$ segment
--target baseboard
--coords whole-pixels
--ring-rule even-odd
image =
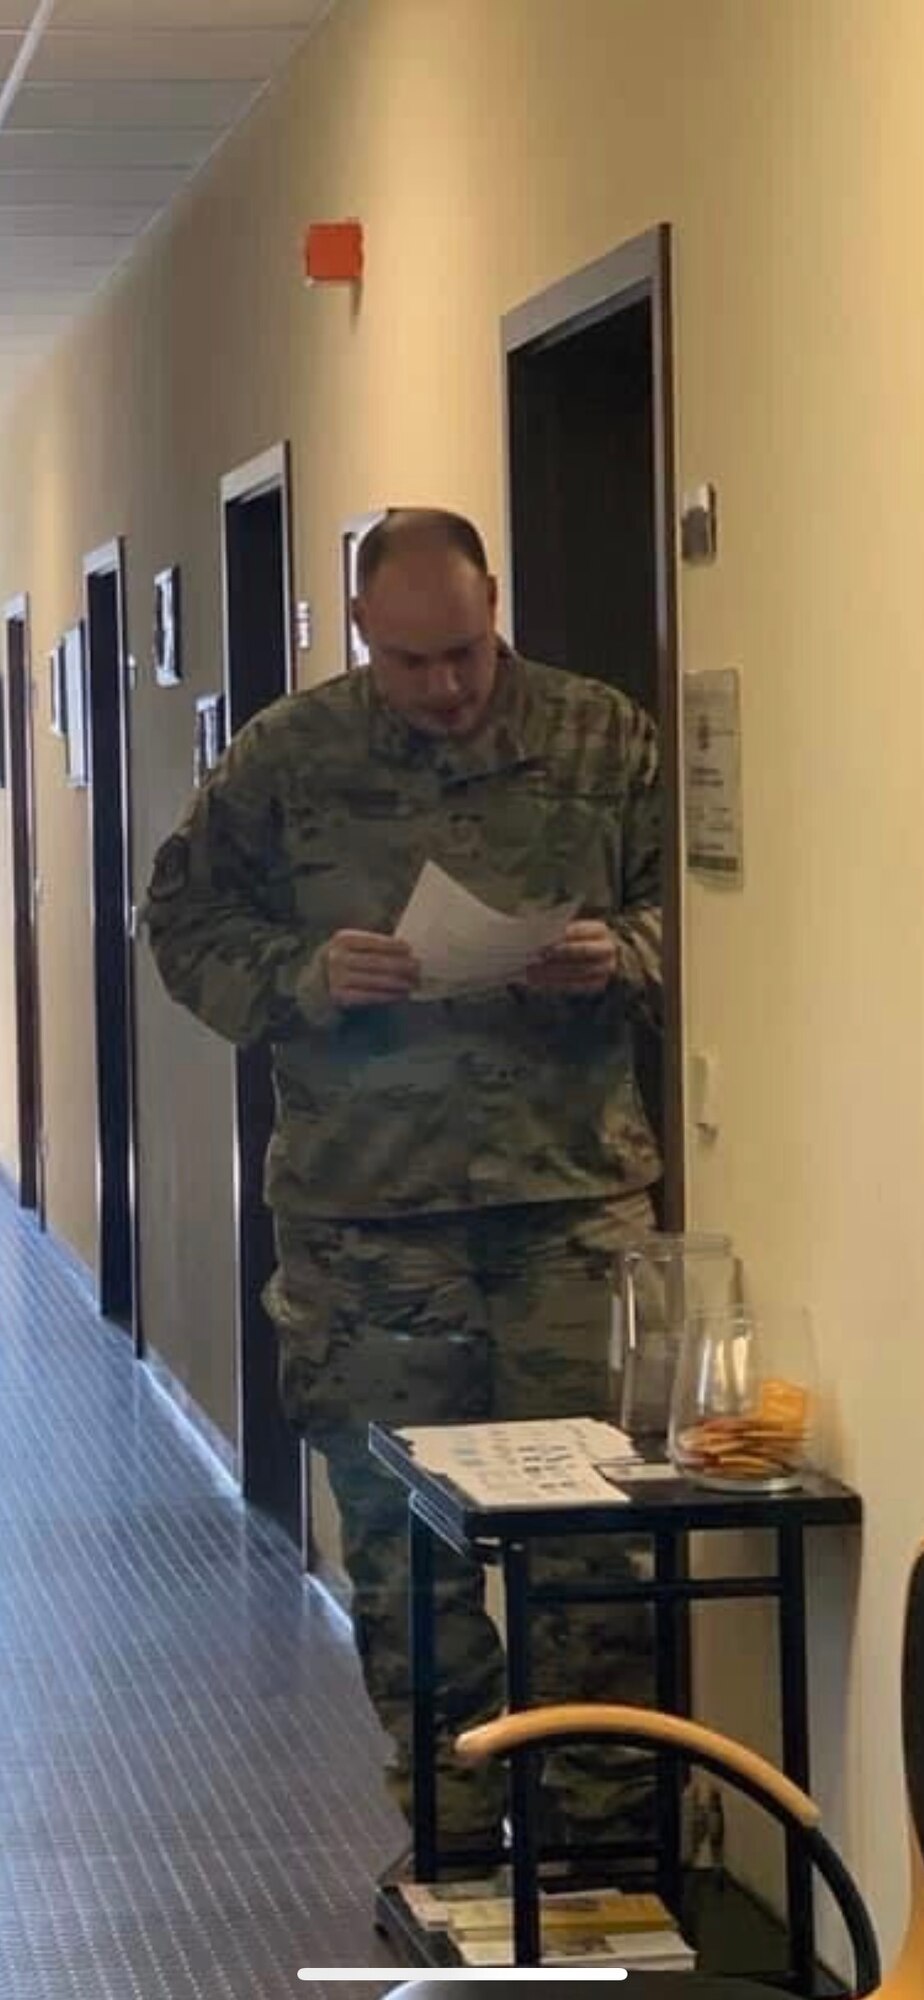
[[[306,1574],[311,1584],[319,1588],[340,1614],[351,1624],[352,1587],[346,1572],[327,1558],[319,1555],[309,1563]]]
[[[173,1409],[174,1413],[192,1433],[198,1444],[203,1447],[235,1484],[239,1485],[236,1448],[202,1408],[159,1353],[147,1342],[142,1364]]]
[[[96,1313],[100,1313],[98,1289],[95,1273],[83,1261],[69,1243],[46,1224],[43,1230],[33,1217],[35,1228],[41,1239],[70,1279],[87,1298]]]
[[[55,1262],[84,1295],[98,1314],[99,1304],[95,1274],[82,1260],[72,1246],[47,1224],[43,1228],[35,1211],[20,1207],[18,1183],[4,1164],[0,1162],[0,1190],[17,1207],[22,1222],[34,1231],[36,1237],[50,1252]]]

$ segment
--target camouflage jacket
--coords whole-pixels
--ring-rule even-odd
[[[656,1011],[660,990],[660,792],[655,728],[647,716],[614,689],[523,660],[501,645],[497,687],[487,723],[469,743],[423,737],[385,707],[364,670],[276,702],[243,728],[157,856],[144,915],[158,967],[171,994],[217,1032],[239,1044],[272,1041],[278,1110],[267,1162],[266,1198],[281,1214],[362,1217],[612,1195],[651,1185],[661,1169],[633,1076],[632,1009]],[[602,997],[564,999],[509,988],[490,995],[339,1011],[326,992],[324,944],[340,927],[392,931],[428,858],[485,901],[512,914],[525,903],[580,898],[580,914],[607,919],[619,940],[619,975]]]

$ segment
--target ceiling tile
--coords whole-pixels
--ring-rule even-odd
[[[20,326],[7,325],[0,324],[0,346],[8,351],[15,351],[27,355],[30,350],[46,348],[62,337],[65,328],[57,323],[50,326],[33,325],[24,324]]]
[[[116,170],[105,168],[63,169],[8,169],[0,173],[0,205],[11,207],[42,205],[85,205],[112,202],[154,208],[163,206],[173,198],[188,177],[186,169],[120,167]]]
[[[57,237],[65,241],[74,240],[81,235],[96,236],[100,234],[129,238],[147,225],[154,211],[149,207],[112,202],[91,205],[11,206],[5,203],[0,189],[0,243],[8,237]]]
[[[337,0],[59,0],[0,129],[0,398],[5,404],[24,388],[32,365],[49,350],[132,252],[135,239],[170,203],[320,19],[330,12]],[[15,62],[38,0],[0,0],[0,85]]]
[[[82,283],[72,274],[63,274],[60,286],[56,287],[37,282],[34,277],[14,278],[5,274],[0,290],[0,319],[12,321],[30,313],[40,315],[47,310],[49,317],[61,314],[68,322],[89,303],[100,286],[111,276],[115,266],[113,261],[104,273],[95,273]]]
[[[155,128],[99,128],[83,130],[0,130],[0,187],[7,170],[93,169],[122,170],[125,166],[189,170],[202,162],[221,135],[220,128],[159,129]]]
[[[11,277],[34,275],[43,279],[59,274],[93,274],[107,271],[116,255],[125,255],[126,243],[124,236],[82,234],[72,238],[61,236],[5,236],[1,270],[3,283]]]
[[[149,25],[161,28],[265,29],[278,28],[297,28],[301,34],[325,12],[324,0],[148,0]],[[59,0],[53,16],[57,28],[126,29],[138,22],[138,0]],[[0,0],[0,22],[8,10]],[[23,10],[28,18],[30,9]]]
[[[188,31],[138,29],[114,33],[57,31],[52,27],[40,42],[29,75],[33,81],[103,81],[171,79],[206,80],[257,80],[270,77],[294,52],[303,38],[303,30],[237,31],[214,30]]]
[[[22,43],[22,35],[18,32],[5,29],[0,26],[0,82],[4,81],[10,73]]]
[[[142,82],[124,82],[117,94],[107,84],[81,83],[40,84],[30,80],[19,90],[4,129],[8,131],[52,128],[121,130],[142,127],[189,128],[220,128],[229,126],[243,115],[263,80]]]
[[[5,298],[0,292],[0,332],[14,333],[42,331],[65,325],[72,316],[72,309],[65,300],[41,300],[34,297],[18,299]]]

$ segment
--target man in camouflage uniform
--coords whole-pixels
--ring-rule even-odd
[[[406,1511],[403,1491],[368,1457],[368,1420],[412,1423],[607,1413],[610,1272],[618,1244],[651,1224],[649,1192],[661,1169],[633,1075],[632,1013],[656,1013],[660,992],[659,776],[653,723],[616,690],[520,659],[495,635],[495,589],[476,530],[456,515],[408,509],[373,528],[361,548],[357,618],[370,650],[370,668],[278,702],[244,728],[156,858],[146,915],[155,957],[170,992],[217,1032],[240,1044],[271,1040],[279,1110],[265,1173],[279,1260],[266,1300],[279,1334],[283,1406],[326,1457],[342,1520],[357,1639],[370,1694],[398,1749],[392,1787],[408,1806],[409,1723]],[[420,970],[394,930],[427,859],[498,910],[577,899],[580,911],[563,938],[507,988],[452,999],[414,1000]],[[496,1846],[503,1807],[500,1772],[459,1770],[450,1756],[454,1731],[503,1707],[502,1655],[475,1566],[439,1552],[440,1827],[459,1845]],[[536,1614],[534,1698],[652,1699],[649,1614],[601,1604]],[[568,1826],[617,1834],[636,1798],[616,1761],[595,1750],[592,1765],[573,1751],[548,1759],[545,1784]],[[624,1575],[629,1558],[615,1538],[546,1548],[545,1574]]]

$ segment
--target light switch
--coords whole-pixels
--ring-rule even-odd
[[[715,561],[717,552],[717,498],[715,486],[710,483],[701,483],[683,494],[681,509],[681,553],[684,561],[690,563],[709,563]]]
[[[715,1051],[697,1051],[691,1056],[690,1071],[690,1099],[692,1120],[697,1129],[707,1136],[715,1136],[719,1129],[719,1059]]]

